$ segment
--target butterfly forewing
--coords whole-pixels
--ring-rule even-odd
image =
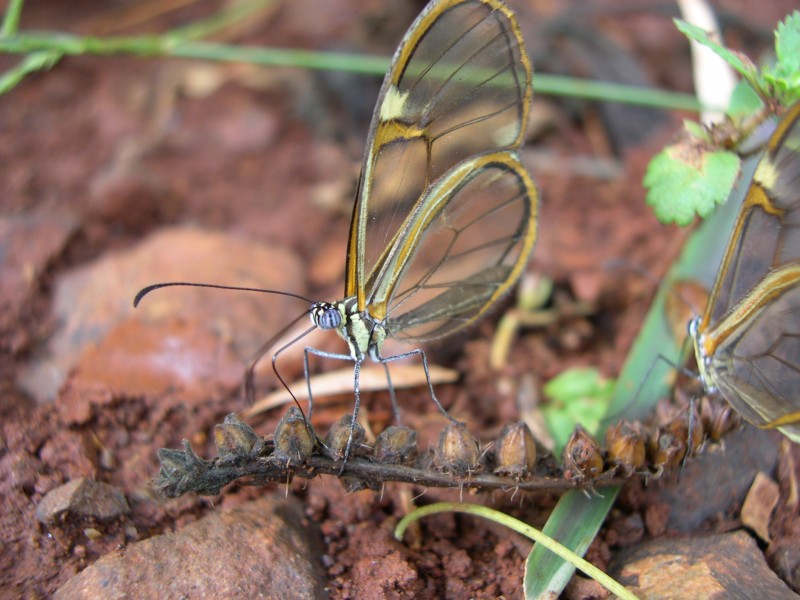
[[[770,140],[765,156],[761,159],[739,214],[732,238],[724,256],[720,272],[700,327],[701,354],[706,357],[705,371],[711,383],[750,421],[761,426],[783,425],[780,429],[795,441],[800,440],[800,103],[790,108]]]
[[[522,47],[522,38],[508,8],[495,0],[442,1],[430,3],[399,47],[383,85],[373,121],[352,222],[348,258],[346,295],[357,295],[359,310],[368,310],[375,318],[383,319],[391,312],[395,320],[438,295],[427,282],[438,281],[440,293],[452,289],[458,263],[468,266],[460,277],[469,277],[498,264],[498,255],[509,255],[510,273],[523,252],[516,236],[533,235],[532,223],[535,189],[514,155],[502,152],[502,168],[474,162],[475,156],[519,148],[521,144],[531,97],[531,67]],[[504,203],[515,206],[506,211],[515,215],[501,231],[495,231],[501,251],[484,252],[486,262],[480,265],[479,250],[465,247],[466,239],[482,229],[498,230],[490,215]],[[472,308],[453,312],[453,318],[468,320],[481,312]],[[393,335],[398,335],[415,320],[397,321]],[[487,168],[490,172],[476,181],[470,170]],[[485,221],[485,225],[467,225],[469,221]],[[491,190],[502,192],[495,196],[482,190]],[[499,180],[495,185],[485,183],[492,178]],[[449,245],[455,237],[456,251]],[[529,221],[521,226],[519,217]],[[419,293],[424,284],[427,294]]]

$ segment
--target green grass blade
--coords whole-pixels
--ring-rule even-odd
[[[599,497],[588,497],[582,492],[569,492],[560,499],[543,530],[545,534],[555,539],[578,555],[583,556],[596,535],[615,499],[618,487],[599,489]],[[575,566],[537,544],[527,558],[524,579],[525,598],[557,598],[574,574]]]
[[[63,56],[55,51],[42,51],[32,53],[24,57],[17,66],[0,75],[0,94],[5,93],[17,86],[24,77],[31,73],[38,71],[52,68]]]

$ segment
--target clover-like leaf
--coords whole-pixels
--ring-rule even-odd
[[[663,223],[675,223],[682,226],[690,224],[696,214],[704,218],[710,215],[716,206],[726,200],[737,178],[741,164],[741,158],[732,152],[724,151],[708,151],[688,143],[669,146],[651,160],[644,178],[644,185],[648,189],[647,203],[653,207],[656,217]]]

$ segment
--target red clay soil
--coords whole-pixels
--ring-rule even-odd
[[[48,597],[74,575],[118,548],[185,527],[212,512],[268,495],[296,495],[307,523],[323,540],[318,561],[332,598],[519,598],[529,541],[499,528],[457,514],[429,518],[400,544],[391,531],[419,493],[418,503],[460,499],[459,492],[397,485],[348,495],[333,476],[263,489],[232,485],[214,500],[192,496],[167,501],[154,495],[148,481],[158,472],[157,450],[189,439],[200,456],[214,455],[213,428],[230,412],[243,412],[242,374],[255,350],[306,307],[291,299],[205,290],[165,290],[146,299],[138,313],[130,306],[135,291],[149,283],[179,279],[282,289],[330,301],[341,294],[346,237],[363,142],[379,79],[351,75],[131,57],[74,57],[29,78],[0,99],[0,412],[3,421],[0,460],[0,596]],[[686,232],[659,225],[643,201],[642,178],[649,157],[674,136],[682,115],[627,108],[616,112],[592,103],[536,96],[525,158],[542,195],[537,246],[527,272],[552,278],[560,303],[587,302],[592,314],[521,332],[501,373],[491,371],[486,360],[496,322],[511,301],[465,334],[430,348],[431,362],[459,370],[461,381],[439,387],[440,399],[483,440],[493,439],[504,424],[518,419],[517,391],[532,373],[534,388],[571,366],[596,366],[606,377],[616,376],[653,296],[655,285],[637,271],[660,277],[680,250]],[[629,485],[587,556],[607,570],[644,541],[726,533],[741,528],[740,504],[758,470],[777,482],[781,497],[769,531],[774,543],[748,546],[794,590],[800,589],[797,508],[786,496],[797,489],[800,455],[769,436],[753,439],[748,428],[729,444],[688,466],[680,481],[649,487]],[[658,2],[623,10],[616,2],[515,3],[537,70],[603,79],[619,68],[636,83],[690,91],[689,49]],[[390,54],[422,3],[341,0],[280,2],[222,42]],[[129,4],[39,2],[26,7],[22,27],[108,35],[161,31],[206,15],[217,3],[203,3],[139,20]],[[107,483],[124,494],[128,508],[107,518],[95,511],[76,524],[56,520],[44,525],[35,510],[47,493],[80,477]],[[775,1],[767,7],[720,1],[727,36],[752,56],[771,46],[770,30],[795,4]],[[507,493],[471,497],[541,527],[557,498]],[[399,392],[407,424],[422,432],[421,447],[432,445],[441,422],[425,392]],[[387,395],[375,392],[364,398],[371,426],[378,431],[392,422]],[[315,410],[315,426],[323,431],[350,408],[351,398]],[[566,592],[571,597],[603,596],[592,584],[577,579]],[[274,430],[280,410],[248,421],[262,435]],[[298,354],[282,359],[282,373],[290,381],[302,373]],[[258,393],[276,388],[268,365],[257,374]],[[625,569],[642,569],[640,554]],[[0,57],[4,71],[17,58]],[[740,448],[759,448],[754,458]],[[616,260],[632,268],[609,268]]]

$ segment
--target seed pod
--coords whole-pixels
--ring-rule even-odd
[[[656,469],[656,476],[660,477],[665,470],[669,471],[678,467],[684,456],[686,445],[674,435],[675,434],[665,428],[659,427],[649,441],[647,445],[647,455],[651,465]]]
[[[468,430],[465,423],[451,420],[443,430],[440,435],[432,466],[442,471],[460,475],[464,475],[476,471],[479,466],[480,454],[479,445],[476,439]]]
[[[417,439],[417,433],[413,429],[403,426],[390,426],[378,435],[375,443],[374,452],[374,457],[379,463],[390,464],[399,464],[408,465],[413,464],[416,459],[418,454]]]
[[[712,441],[717,442],[728,433],[737,429],[741,424],[741,418],[737,412],[726,402],[718,401],[708,396],[704,396],[700,402],[700,418],[704,431]]]
[[[691,427],[691,434],[692,438],[689,447],[689,455],[693,455],[699,451],[703,443],[704,435],[701,421],[695,409],[691,417],[685,416],[675,419],[666,425],[665,429],[674,435],[674,436],[685,448],[689,442],[689,433]]]
[[[646,458],[644,439],[628,421],[624,420],[606,430],[605,437],[606,441],[607,459],[610,464],[620,467],[627,478],[635,472],[641,470],[644,466]]]
[[[535,465],[537,452],[535,441],[527,425],[522,421],[505,426],[495,446],[495,465],[494,473],[501,476],[505,476],[520,480],[533,471]]]
[[[214,439],[219,457],[223,459],[229,458],[233,458],[249,454],[258,439],[258,437],[252,428],[248,425],[240,420],[234,412],[225,417],[223,423],[215,425]]]
[[[316,439],[311,426],[305,419],[298,407],[291,407],[279,422],[274,435],[275,449],[269,458],[270,462],[287,466],[303,464],[312,454]]]
[[[582,426],[577,425],[570,437],[564,449],[563,457],[564,461],[564,476],[568,479],[593,479],[603,472],[603,458],[599,445]]]
[[[325,439],[325,446],[324,451],[329,457],[338,462],[344,460],[348,443],[350,442],[350,451],[351,455],[364,444],[365,438],[365,430],[357,421],[353,422],[351,414],[345,414],[335,423],[331,427]],[[351,439],[351,429],[352,431],[352,442]]]

